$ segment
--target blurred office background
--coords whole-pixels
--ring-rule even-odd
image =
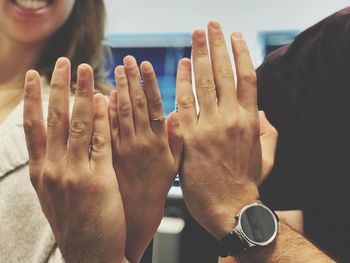
[[[350,0],[330,0],[326,1],[312,0],[297,0],[293,1],[273,0],[157,0],[131,0],[127,1],[111,0],[106,0],[108,20],[106,41],[112,47],[114,64],[121,64],[124,56],[128,54],[134,55],[139,60],[149,60],[154,64],[164,102],[164,108],[166,115],[175,109],[175,78],[177,62],[182,56],[190,57],[191,33],[196,28],[205,28],[208,20],[213,19],[219,20],[227,37],[231,31],[240,30],[247,40],[253,62],[256,67],[261,63],[266,53],[292,40],[296,34],[316,23],[327,16],[345,7],[350,4]],[[192,262],[211,263],[216,261],[215,249],[216,243],[191,217],[185,207],[181,197],[181,192],[177,181],[171,189],[165,211],[165,217],[156,235],[152,245],[148,249],[141,263],[183,263]]]
[[[189,32],[196,28],[205,27],[208,19],[216,19],[220,21],[227,36],[234,30],[239,30],[243,32],[249,45],[254,64],[257,66],[259,62],[259,51],[257,35],[260,31],[283,30],[302,30],[334,12],[350,4],[350,0],[327,0],[323,1],[315,0],[296,0],[292,1],[280,0],[163,0],[131,0],[127,1],[111,0],[105,0],[108,10],[108,18],[107,33],[140,33]]]

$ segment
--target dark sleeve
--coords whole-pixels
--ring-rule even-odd
[[[346,120],[350,114],[350,8],[345,8],[320,22],[298,35],[292,43],[271,53],[257,70],[258,86],[258,102],[260,110],[264,110],[268,118],[279,132],[279,138],[276,156],[275,166],[271,174],[261,187],[261,194],[263,199],[271,208],[284,210],[291,209],[302,209],[318,201],[310,197],[311,193],[319,196],[327,184],[329,174],[334,174],[334,165],[339,165],[339,157],[337,153],[343,148],[350,146],[349,138],[350,130]]]

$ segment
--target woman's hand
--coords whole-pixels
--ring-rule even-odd
[[[152,65],[148,62],[143,62],[140,68],[144,84],[142,88],[140,73],[135,58],[129,56],[124,59],[124,66],[117,67],[115,71],[117,90],[110,95],[109,110],[113,145],[114,167],[117,174],[125,210],[127,230],[126,257],[133,262],[138,262],[160,223],[162,217],[167,194],[177,173],[180,162],[182,149],[182,139],[176,114],[172,114],[168,123],[171,127],[171,133],[167,132],[162,105],[161,97]],[[170,148],[168,140],[174,146]]]
[[[102,95],[94,95],[93,71],[89,65],[80,65],[78,69],[78,76],[74,107],[71,120],[69,120],[70,64],[66,58],[61,58],[57,61],[52,77],[48,112],[47,129],[45,127],[41,105],[41,91],[40,77],[36,71],[29,71],[26,76],[25,87],[24,118],[24,124],[29,155],[30,177],[38,196],[43,211],[50,224],[59,247],[66,262],[124,262],[124,251],[126,236],[124,210],[115,172],[113,167],[110,130],[107,103]]]

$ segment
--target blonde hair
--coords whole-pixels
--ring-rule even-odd
[[[104,48],[102,43],[104,36],[106,13],[105,6],[103,0],[76,0],[71,14],[65,23],[49,40],[46,46],[43,50],[40,56],[36,67],[40,74],[46,77],[47,80],[50,81],[56,60],[62,56],[70,58],[72,67],[72,92],[74,92],[74,88],[77,77],[76,73],[78,65],[82,63],[87,63],[91,65],[94,71],[95,81],[95,89],[105,94],[109,93],[110,88],[106,81],[106,77],[104,59]]]

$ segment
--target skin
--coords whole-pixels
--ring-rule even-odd
[[[0,17],[2,18],[2,22],[0,26],[0,32],[4,35],[16,42],[27,44],[33,44],[46,40],[61,27],[68,18],[74,6],[75,0],[54,0],[52,4],[49,6],[47,11],[41,14],[33,15],[26,15],[16,12],[15,7],[11,0],[0,0]]]
[[[177,93],[180,121],[184,136],[184,155],[180,178],[185,202],[194,218],[215,237],[219,239],[232,230],[234,225],[232,218],[233,213],[228,213],[232,206],[237,212],[248,201],[259,200],[259,194],[256,185],[261,180],[262,168],[262,162],[261,145],[259,135],[259,118],[256,102],[256,81],[254,71],[250,61],[241,50],[247,48],[242,45],[242,41],[233,41],[234,52],[237,69],[237,88],[235,84],[232,68],[221,29],[219,23],[211,22],[208,27],[211,62],[206,42],[206,34],[204,30],[198,30],[193,33],[193,46],[192,55],[197,95],[200,107],[200,113],[197,117],[191,86],[191,62],[185,59],[181,61],[178,72]]]
[[[106,101],[99,95],[93,95],[93,78],[91,69],[87,64],[78,68],[78,86],[72,120],[69,125],[68,103],[69,87],[69,61],[61,58],[57,63],[51,86],[48,125],[46,132],[41,108],[39,75],[31,70],[27,75],[25,89],[25,106],[24,121],[30,160],[30,177],[39,197],[43,211],[50,224],[66,262],[126,262],[124,254],[133,262],[137,262],[159,224],[166,196],[179,165],[182,185],[185,201],[194,218],[215,237],[219,239],[234,228],[232,216],[244,206],[259,199],[257,187],[271,167],[277,134],[262,113],[258,113],[256,105],[256,79],[247,48],[241,34],[235,33],[231,39],[236,63],[237,87],[235,83],[222,32],[217,22],[211,22],[208,27],[210,52],[207,48],[205,31],[197,30],[193,35],[193,65],[197,92],[201,113],[197,115],[192,91],[191,62],[183,59],[179,66],[177,86],[178,114],[172,114],[166,127],[162,115],[159,92],[152,67],[146,62],[141,65],[141,74],[145,83],[143,91],[135,59],[131,57],[124,59],[124,66],[116,68],[117,90],[111,94],[109,108],[109,122]],[[329,258],[282,222],[280,226],[280,232],[274,244],[264,249],[252,250],[236,259],[243,262],[293,262],[312,259],[316,262],[330,262]],[[301,245],[307,253],[297,253]],[[150,219],[143,216],[151,214]],[[184,158],[181,163],[181,152]]]
[[[141,87],[139,72],[134,58],[129,56],[124,61],[125,66],[116,67],[117,90],[111,93],[109,103],[109,116],[110,120],[113,150],[113,164],[119,183],[110,178],[108,186],[115,184],[116,193],[112,193],[112,189],[103,190],[111,193],[105,198],[100,207],[89,199],[92,193],[97,197],[102,195],[103,191],[96,191],[85,186],[86,181],[84,172],[88,174],[92,172],[82,170],[78,162],[57,163],[65,154],[69,156],[69,152],[79,153],[77,149],[65,149],[68,153],[57,151],[57,147],[46,147],[46,159],[55,160],[41,165],[37,172],[35,161],[39,137],[43,145],[53,142],[62,141],[65,146],[66,140],[76,136],[75,132],[71,134],[62,133],[65,129],[55,123],[57,116],[65,116],[65,127],[67,124],[68,113],[67,106],[67,88],[55,90],[63,83],[66,88],[69,83],[69,69],[55,69],[50,98],[50,107],[56,105],[54,109],[49,108],[49,127],[47,135],[43,132],[31,125],[40,121],[34,119],[40,117],[42,126],[41,108],[38,103],[40,86],[37,74],[34,85],[28,80],[25,85],[26,95],[25,118],[28,147],[30,153],[31,165],[35,171],[30,173],[32,180],[46,215],[54,232],[61,250],[67,260],[85,258],[78,250],[66,251],[71,243],[79,244],[79,240],[75,239],[73,234],[65,238],[70,229],[65,229],[67,219],[77,220],[68,224],[75,225],[74,231],[82,233],[78,236],[83,236],[92,241],[81,245],[91,252],[90,259],[94,255],[101,255],[103,243],[94,250],[90,245],[96,237],[95,232],[90,232],[85,230],[92,229],[101,233],[107,230],[94,227],[84,227],[94,222],[102,222],[112,220],[99,215],[94,208],[103,209],[104,205],[120,203],[118,188],[124,204],[126,225],[123,225],[123,220],[119,218],[117,213],[109,216],[116,217],[116,222],[120,222],[120,232],[126,229],[126,233],[119,235],[126,237],[125,256],[133,262],[138,262],[157,228],[162,217],[164,205],[168,191],[171,186],[180,164],[182,153],[182,134],[177,113],[170,114],[167,124],[160,118],[163,114],[160,94],[152,65],[148,62],[141,63],[141,73],[145,86]],[[266,156],[273,156],[277,137],[277,132],[261,112],[260,120],[262,128],[260,133]],[[55,212],[60,206],[61,196],[73,196],[81,191],[85,192],[83,198],[67,199],[65,207]],[[58,172],[56,165],[68,168],[59,172],[68,181],[54,180],[51,170]],[[76,212],[70,210],[70,201],[83,207],[80,211],[81,216],[75,216],[71,219],[70,214]],[[77,93],[77,97],[89,95],[91,104],[92,75],[81,86],[89,86],[88,93]],[[273,158],[265,158],[264,165],[266,174],[271,170]],[[50,195],[51,191],[44,190],[53,188],[61,189],[54,200]],[[117,240],[109,240],[103,244],[120,244],[124,245],[122,237]],[[104,105],[94,107],[94,114],[103,114]],[[84,108],[89,104],[77,107],[91,114],[91,107]],[[79,135],[79,139],[89,142],[96,142],[88,135],[86,139]],[[67,188],[67,184],[71,184],[73,174],[75,178],[74,188]],[[91,218],[89,222],[80,222],[76,219],[82,217],[87,219]],[[72,128],[82,126],[73,119]],[[107,134],[105,132],[103,141],[108,145],[110,141],[106,139]],[[108,154],[103,159],[106,166],[109,158]],[[80,173],[72,174],[78,165]],[[91,117],[85,121],[91,125]],[[61,107],[65,108],[64,113],[55,111],[62,111]],[[43,178],[42,183],[35,178]],[[36,84],[35,93],[31,91]],[[50,130],[54,135],[51,139]],[[86,204],[87,200],[92,206]],[[36,101],[32,100],[37,95]],[[76,104],[81,100],[77,99]],[[78,111],[82,117],[82,112]],[[148,217],[144,215],[153,215]],[[107,123],[103,124],[108,127]]]
[[[109,107],[113,143],[114,167],[117,174],[125,210],[127,230],[126,253],[127,258],[133,262],[138,262],[147,246],[151,240],[162,219],[164,207],[167,195],[176,175],[181,161],[182,139],[178,124],[176,120],[176,114],[171,115],[167,124],[172,127],[169,134],[167,130],[165,120],[160,117],[164,116],[161,97],[152,65],[148,62],[143,62],[140,67],[144,85],[142,89],[139,70],[135,58],[129,56],[124,59],[124,66],[117,67],[115,71],[117,86],[117,90],[111,93]]]
[[[124,210],[117,180],[112,161],[112,151],[107,102],[101,94],[93,95],[93,71],[89,65],[80,65],[78,69],[78,78],[73,113],[69,122],[69,104],[70,64],[67,59],[62,58],[57,61],[51,84],[47,128],[45,127],[41,105],[41,88],[39,74],[33,70],[27,73],[25,85],[24,116],[24,125],[29,156],[30,179],[38,195],[42,210],[47,218],[59,247],[66,262],[125,262],[124,253],[124,247],[126,236]]]
[[[212,20],[208,25],[208,35],[209,49],[207,46],[205,30],[196,30],[193,35],[193,65],[197,95],[201,112],[197,116],[191,84],[191,62],[185,59],[180,62],[178,73],[177,92],[177,98],[179,109],[179,117],[184,139],[183,161],[180,173],[181,184],[186,204],[194,218],[218,240],[234,229],[235,225],[234,215],[238,213],[245,205],[251,204],[259,200],[258,184],[263,180],[263,144],[259,135],[260,131],[259,118],[256,100],[256,77],[246,44],[241,33],[236,32],[231,35],[231,41],[234,57],[237,80],[237,86],[235,80],[222,31],[218,22]],[[282,219],[279,224],[279,232],[274,242],[267,247],[250,249],[234,258],[239,262],[334,262],[303,237],[288,226]]]

